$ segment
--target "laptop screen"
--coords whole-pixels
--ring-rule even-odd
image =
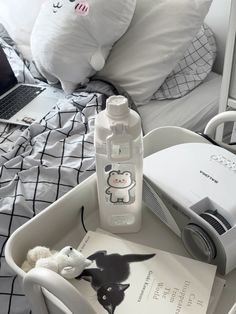
[[[13,87],[17,84],[17,80],[5,54],[3,49],[0,44],[0,96]]]

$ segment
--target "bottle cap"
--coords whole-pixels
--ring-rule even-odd
[[[113,134],[112,128],[118,130],[118,131],[125,130],[124,134],[125,133],[129,134],[134,140],[142,134],[141,119],[138,113],[128,107],[128,101],[126,97],[119,95],[115,95],[117,96],[112,96],[107,99],[106,104],[106,109],[101,111],[97,116],[95,121],[96,126],[95,133],[96,139],[100,139],[100,140],[105,142],[108,137]]]
[[[121,95],[117,95],[115,96],[111,96],[107,99],[106,104],[106,109],[107,115],[111,118],[118,119],[116,118],[120,119],[127,116],[129,113],[128,101],[127,98]]]

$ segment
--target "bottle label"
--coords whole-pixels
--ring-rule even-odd
[[[105,185],[105,200],[110,203],[120,205],[128,204],[132,204],[135,200],[135,195],[136,187],[135,189],[136,181],[134,167],[132,164],[110,164],[105,167],[105,171],[104,175],[106,184]]]
[[[111,158],[114,159],[121,159],[121,157],[125,159],[129,159],[130,157],[130,143],[128,142],[121,142],[117,143],[112,143],[111,148]]]
[[[132,158],[132,143],[130,135],[126,134],[118,135],[113,135],[107,138],[107,148],[108,158],[114,162],[119,162],[128,160]]]

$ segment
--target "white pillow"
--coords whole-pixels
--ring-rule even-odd
[[[113,45],[124,33],[127,29],[133,16],[136,4],[136,0],[80,0],[60,0],[57,2],[49,0],[42,5],[39,15],[36,20],[31,36],[31,46],[32,56],[38,69],[47,79],[50,83],[55,83],[59,80],[65,93],[72,93],[78,84],[84,82],[97,71],[103,68],[106,59]]]
[[[16,43],[18,48],[26,59],[31,59],[30,40],[31,32],[36,18],[40,10],[41,5],[46,0],[0,0],[0,21],[4,26],[11,37]]]
[[[160,100],[167,99],[173,99],[177,98],[182,97],[187,94],[205,80],[208,75],[211,71],[215,60],[216,54],[216,42],[212,30],[205,24],[201,26],[199,31],[192,41],[181,60],[178,63],[173,71],[169,74],[160,88],[156,91],[152,97],[152,99],[156,99]]]
[[[192,39],[201,26],[211,4],[212,0],[137,0],[136,9],[130,27],[123,37],[115,44],[107,60],[104,68],[97,74],[118,83],[122,87],[130,94],[137,105],[146,103],[163,82],[167,76],[174,68],[178,61],[180,60]]]

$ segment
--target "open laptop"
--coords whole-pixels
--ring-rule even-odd
[[[0,122],[15,123],[13,124],[28,125],[34,121],[43,118],[55,105],[59,97],[62,97],[63,92],[57,88],[51,87],[41,87],[37,85],[25,84],[18,84],[18,83],[10,64],[1,46],[0,47]]]

